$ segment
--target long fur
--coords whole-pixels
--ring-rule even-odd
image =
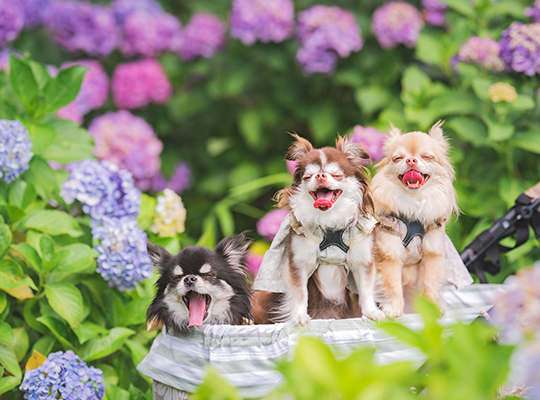
[[[359,305],[364,316],[374,319],[383,319],[383,315],[374,302],[373,295],[375,272],[371,259],[372,240],[369,235],[365,240],[351,244],[345,261],[356,282],[361,297],[352,300],[353,296],[347,288],[347,274],[345,266],[321,264],[319,260],[320,251],[318,244],[291,229],[287,241],[286,249],[288,261],[285,267],[285,278],[288,290],[284,293],[275,295],[264,293],[257,296],[268,306],[265,314],[260,312],[262,307],[258,306],[258,315],[265,315],[258,321],[289,321],[299,324],[307,324],[311,318],[346,318],[358,315]],[[369,176],[361,160],[370,158],[367,152],[359,145],[343,137],[337,138],[335,147],[314,148],[309,141],[294,134],[295,139],[284,158],[297,162],[292,185],[279,191],[275,198],[279,207],[288,209],[300,224],[307,228],[319,227],[323,230],[347,228],[361,216],[371,215],[374,210],[373,198],[369,187]],[[332,199],[332,205],[328,208],[316,206],[315,196],[318,200],[321,195],[312,193],[321,190],[334,194],[325,196]]]
[[[430,129],[429,134],[416,131],[403,134],[400,130],[392,125],[384,145],[385,157],[377,164],[378,170],[373,179],[372,184],[376,213],[383,219],[395,216],[418,221],[428,229],[420,244],[421,260],[413,265],[407,261],[407,253],[411,247],[405,248],[401,242],[401,238],[380,226],[375,231],[374,259],[377,267],[378,281],[382,293],[381,308],[387,317],[396,317],[403,314],[406,301],[418,292],[422,293],[442,308],[439,293],[445,278],[444,252],[445,246],[445,224],[452,214],[458,212],[456,194],[453,184],[455,174],[447,154],[450,145],[442,132],[442,122],[438,122]],[[423,184],[417,188],[404,182],[403,177],[411,168],[423,174]]]
[[[225,238],[217,244],[215,251],[199,246],[187,247],[174,256],[162,247],[148,242],[148,251],[151,259],[161,275],[156,283],[157,293],[147,312],[147,321],[150,329],[164,325],[177,334],[186,335],[189,331],[190,311],[183,299],[187,292],[192,291],[209,296],[210,302],[203,324],[241,324],[247,320],[252,320],[251,311],[251,293],[246,280],[246,259],[247,249],[250,243],[243,233],[238,235]],[[185,279],[191,279],[196,283],[192,286],[186,286]]]

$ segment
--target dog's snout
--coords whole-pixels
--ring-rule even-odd
[[[327,175],[324,173],[317,173],[315,179],[320,183],[324,183],[326,180],[327,179]]]
[[[191,286],[196,282],[197,278],[197,277],[193,275],[189,275],[184,278],[184,283],[189,286]]]
[[[419,161],[415,158],[409,158],[406,160],[406,164],[410,166],[413,166],[417,164],[418,162]]]

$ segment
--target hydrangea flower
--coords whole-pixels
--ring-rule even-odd
[[[511,85],[507,83],[503,82],[498,82],[489,87],[488,94],[491,100],[496,103],[497,102],[505,101],[506,102],[513,102],[517,97],[517,93],[515,88]]]
[[[386,138],[385,134],[372,127],[364,127],[357,125],[353,128],[353,132],[349,135],[349,139],[353,142],[362,145],[367,152],[370,156],[371,162],[377,161],[381,159],[384,154],[383,145]]]
[[[360,29],[353,14],[349,11],[340,8],[336,6],[328,6],[316,5],[304,11],[299,14],[298,36],[301,46],[297,53],[296,58],[306,73],[332,73],[337,65],[338,58],[345,58],[355,51],[359,51],[363,45]]]
[[[20,3],[24,11],[24,24],[25,28],[32,28],[36,26],[41,25],[44,21],[46,13],[51,4],[52,0],[19,0]]]
[[[147,237],[145,232],[141,230],[135,218],[128,217],[120,218],[106,218],[100,221],[92,221],[92,233],[95,244],[94,248],[99,254],[97,258],[98,265],[96,272],[100,273],[110,286],[116,286],[120,291],[132,290],[142,281],[151,277],[153,268],[147,250]]]
[[[539,23],[540,21],[540,0],[534,0],[534,1],[531,7],[529,7],[525,8],[524,12],[526,16],[532,19],[535,23]]]
[[[148,59],[147,60],[135,61],[127,63],[119,64],[114,71],[112,79],[112,89],[114,101],[118,108],[133,109],[143,107],[152,102],[157,103],[165,103],[169,100],[172,93],[172,86],[159,61]]]
[[[85,114],[92,110],[102,107],[106,102],[108,95],[109,80],[105,71],[99,62],[94,60],[78,60],[80,61],[65,63],[60,69],[75,65],[85,66],[89,68],[85,74],[82,83],[81,88],[76,98],[68,105],[58,110],[56,115],[60,118],[69,119],[81,124]]]
[[[149,14],[158,14],[164,11],[159,2],[155,0],[114,0],[111,4],[113,10],[117,21],[119,25],[123,25],[127,16],[137,11],[143,12]]]
[[[141,201],[141,193],[133,186],[133,180],[130,173],[119,169],[113,164],[107,161],[101,162],[92,159],[88,159],[79,162],[73,163],[68,166],[70,173],[68,178],[62,185],[60,195],[69,205],[76,200],[83,204],[83,211],[94,219],[99,220],[106,218],[117,218],[127,216],[137,218]]]
[[[540,261],[531,269],[518,271],[518,273],[507,278],[505,282],[506,291],[497,297],[492,308],[489,313],[493,324],[501,329],[501,338],[511,343],[515,343],[526,337],[536,334],[540,331],[540,292],[538,288],[540,284]]]
[[[138,57],[153,58],[157,56],[162,52],[171,50],[174,46],[175,41],[180,33],[180,23],[175,16],[164,12],[156,12],[149,13],[142,10],[135,10],[125,16],[121,29],[121,36],[119,48],[122,54],[128,57]]]
[[[109,55],[117,46],[118,31],[115,18],[111,9],[103,6],[85,1],[78,1],[68,0],[54,2],[51,6],[46,18],[45,24],[52,34],[54,40],[68,51],[73,52],[82,51],[90,55],[101,56]]]
[[[129,171],[132,175],[136,186],[142,190],[148,190],[154,175],[159,172],[161,164],[160,155],[163,148],[162,142],[158,139],[151,126],[143,119],[132,114],[124,109],[116,112],[110,112],[95,118],[90,124],[88,131],[95,141],[94,154],[101,160],[106,160],[114,164],[120,169]]]
[[[162,237],[173,237],[180,233],[184,232],[185,228],[186,210],[180,196],[170,189],[165,189],[162,195],[157,198],[157,204],[155,208],[157,215],[150,230]]]
[[[517,22],[513,22],[508,29],[502,32],[501,38],[499,42],[500,46],[500,56],[504,63],[507,70],[518,72],[522,72],[527,75],[531,76],[540,72],[540,23],[524,24]]]
[[[88,367],[86,363],[72,351],[69,350],[64,353],[60,351],[55,353],[51,353],[40,367],[26,371],[21,385],[20,390],[25,392],[24,399],[66,399],[89,400],[99,400],[103,398],[105,389],[102,371],[92,366]]]
[[[535,339],[524,344],[520,344],[512,356],[510,364],[511,366],[510,381],[515,386],[525,389],[525,392],[523,398],[529,400],[540,399],[540,338],[536,337]]]
[[[168,188],[177,193],[181,194],[191,186],[191,170],[188,164],[184,162],[179,162],[176,166],[169,181],[166,179],[160,171],[152,178],[151,187],[154,192],[160,192]]]
[[[190,61],[198,57],[210,58],[225,45],[225,31],[222,23],[217,16],[209,13],[199,12],[194,14],[190,21],[184,28],[180,34],[177,43],[178,51],[182,59],[186,61]]]
[[[260,266],[262,262],[263,256],[249,251],[246,256],[246,266],[249,274],[253,276],[256,276],[260,268]]]
[[[0,3],[0,21],[2,21],[0,28],[0,46],[2,47],[16,38],[24,26],[24,10],[18,0],[2,0]]]
[[[29,168],[29,163],[34,154],[31,151],[32,144],[28,132],[22,123],[17,120],[0,120],[0,177],[8,184],[12,182]]]
[[[407,47],[414,47],[417,41],[420,31],[424,24],[420,12],[412,5],[403,1],[391,1],[376,9],[372,17],[371,28],[382,48],[390,48],[395,47],[400,44],[404,44]]]
[[[504,63],[500,56],[500,48],[499,43],[491,38],[471,37],[461,46],[457,56],[457,61],[472,63],[476,64],[487,70],[492,70],[495,72],[500,72],[504,70]]]
[[[274,209],[269,212],[262,218],[257,222],[257,232],[262,236],[268,240],[272,241],[277,233],[281,224],[288,213],[288,211],[283,209]]]
[[[263,0],[233,0],[232,5],[232,10],[230,18],[231,32],[232,37],[238,39],[245,45],[252,45],[258,40],[265,43],[270,42],[280,43],[291,36],[294,30],[294,5],[292,0],[275,0],[271,1]]]
[[[421,2],[423,9],[423,15],[426,22],[431,25],[438,26],[443,26],[446,22],[446,13],[448,6],[444,3],[438,0],[422,0]]]

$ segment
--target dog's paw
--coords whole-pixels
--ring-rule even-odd
[[[386,320],[386,316],[384,312],[377,308],[376,309],[370,310],[362,313],[362,315],[366,317],[371,320],[379,322],[384,320],[385,318]]]
[[[393,305],[382,305],[381,308],[382,311],[387,318],[394,318],[402,316],[404,312],[403,308],[397,307]]]
[[[311,321],[311,317],[307,314],[302,313],[297,315],[292,318],[292,322],[296,325],[306,325]]]

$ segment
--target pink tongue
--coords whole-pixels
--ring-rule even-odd
[[[402,182],[406,185],[411,183],[414,184],[421,183],[423,179],[423,177],[421,173],[417,171],[413,170],[406,172],[403,177]]]
[[[206,297],[197,293],[192,293],[190,299],[189,305],[190,315],[190,319],[188,327],[195,326],[201,326],[205,315],[206,307]]]
[[[332,204],[330,200],[326,199],[319,199],[314,202],[314,207],[317,208],[331,208],[332,206]]]

